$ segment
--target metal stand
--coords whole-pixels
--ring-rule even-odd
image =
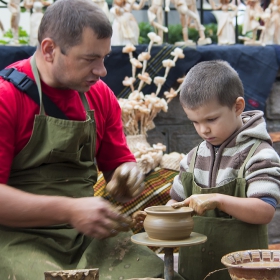
[[[165,280],[169,280],[173,279],[174,275],[174,263],[173,248],[166,248],[168,247],[164,248],[164,274]]]
[[[206,242],[207,238],[206,236],[198,233],[192,232],[189,238],[182,240],[158,240],[149,238],[146,232],[142,232],[144,233],[139,233],[134,235],[131,237],[131,241],[138,244],[143,245],[155,247],[164,247],[164,279],[167,280],[172,280],[174,277],[174,259],[173,252],[174,248],[178,247],[187,246],[192,246]]]

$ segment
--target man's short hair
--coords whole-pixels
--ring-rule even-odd
[[[62,52],[65,53],[68,48],[78,45],[81,41],[84,28],[88,27],[92,29],[97,36],[98,39],[110,38],[112,35],[112,26],[105,13],[95,4],[90,0],[57,0],[46,9],[39,28],[38,35],[38,40],[40,44],[46,38],[50,38],[60,47]]]
[[[206,61],[198,63],[189,71],[184,80],[180,94],[180,101],[183,107],[194,109],[204,105],[209,101],[216,99],[222,106],[232,107],[238,97],[244,97],[244,88],[237,72],[230,66],[228,62],[220,60],[214,60],[212,61]]]

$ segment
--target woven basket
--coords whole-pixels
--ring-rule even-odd
[[[134,153],[138,150],[137,147],[142,146],[146,146],[144,147],[150,148],[151,146],[147,141],[147,139],[145,135],[141,134],[137,135],[127,135],[126,137],[127,143],[132,153]]]

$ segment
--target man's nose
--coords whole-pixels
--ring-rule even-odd
[[[105,77],[107,75],[107,71],[105,65],[104,66],[104,61],[103,61],[99,63],[92,69],[92,73],[97,76],[101,77]]]

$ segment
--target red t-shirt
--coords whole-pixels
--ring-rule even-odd
[[[16,89],[13,84],[0,78],[0,183],[7,183],[13,159],[25,146],[28,142],[32,133],[34,118],[36,114],[39,114],[39,106],[26,94]],[[88,101],[90,108],[94,110],[97,131],[96,148],[96,159],[99,170],[104,171],[112,170],[124,162],[135,161],[134,157],[127,146],[122,124],[121,119],[121,110],[117,100],[114,94],[104,82],[100,80],[85,94]],[[86,116],[84,107],[77,91],[71,90],[64,90],[52,88],[42,82],[42,90],[64,113],[70,120],[84,121]],[[14,67],[19,71],[24,73],[34,80],[29,58],[12,64],[7,68]]]

